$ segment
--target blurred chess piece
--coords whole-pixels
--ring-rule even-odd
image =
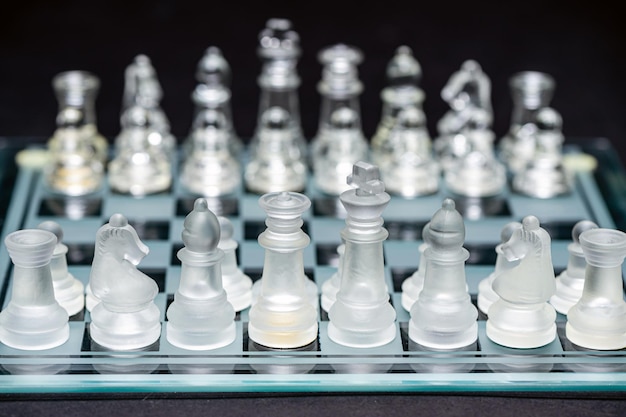
[[[98,132],[96,122],[95,103],[99,89],[100,81],[95,75],[84,71],[70,71],[61,73],[55,76],[52,83],[59,106],[56,122],[57,127],[53,135],[48,141],[47,145],[49,153],[49,157],[44,170],[44,176],[47,186],[56,192],[70,196],[79,196],[91,193],[100,189],[104,180],[104,167],[107,160],[108,144],[105,138]]]

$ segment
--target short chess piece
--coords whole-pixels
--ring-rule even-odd
[[[250,306],[252,302],[252,280],[239,267],[236,252],[238,245],[237,241],[233,237],[234,232],[232,223],[227,217],[218,216],[221,231],[218,246],[224,253],[224,257],[221,264],[222,278],[222,284],[227,295],[228,300],[232,305],[236,312],[242,311]]]
[[[418,294],[422,291],[424,284],[424,280],[426,268],[426,259],[424,254],[429,245],[425,241],[418,247],[419,255],[419,262],[418,269],[410,276],[404,280],[401,287],[402,291],[401,302],[404,309],[410,312],[411,308],[420,295]],[[428,233],[429,224],[427,223],[422,230],[422,236],[426,236]]]

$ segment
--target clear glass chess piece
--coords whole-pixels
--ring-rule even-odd
[[[50,268],[52,277],[55,297],[57,301],[67,312],[69,316],[73,316],[83,310],[85,301],[84,292],[84,285],[69,272],[68,268],[67,259],[68,247],[62,243],[63,235],[63,231],[60,225],[53,221],[45,221],[38,225],[39,229],[50,231],[55,234],[57,241],[50,264]]]
[[[340,200],[347,212],[346,225],[340,234],[345,244],[340,288],[329,311],[328,337],[334,342],[344,346],[360,348],[370,348],[386,345],[395,339],[397,334],[395,309],[389,304],[389,295],[385,282],[383,250],[383,243],[388,237],[388,231],[383,227],[382,213],[390,201],[390,196],[384,190],[384,184],[380,179],[378,167],[363,161],[358,161],[354,164],[352,173],[347,179],[347,183],[356,187],[341,193]]]
[[[526,216],[522,222],[522,228],[515,230],[508,242],[501,247],[502,252],[508,262],[515,262],[515,266],[503,271],[495,277],[492,286],[499,299],[488,308],[489,317],[486,324],[486,333],[489,339],[496,343],[507,347],[524,349],[541,347],[550,343],[556,338],[556,310],[547,302],[555,292],[555,279],[551,253],[551,240],[549,235],[540,225],[536,216]]]
[[[237,241],[233,237],[234,231],[232,222],[227,217],[218,216],[221,231],[220,240],[217,247],[224,252],[224,257],[221,265],[222,275],[222,284],[229,300],[236,312],[241,311],[249,307],[252,301],[252,280],[239,267],[236,252],[238,245]]]
[[[369,156],[368,143],[362,132],[359,98],[363,88],[358,76],[357,66],[362,60],[362,53],[357,48],[343,44],[337,44],[320,50],[318,58],[323,67],[322,79],[318,85],[318,90],[322,97],[320,116],[317,135],[313,140],[311,147],[313,171],[316,186],[320,191],[332,195],[338,195],[350,188],[344,179],[351,174],[353,165],[357,162],[367,160]]]
[[[268,228],[258,236],[258,242],[265,250],[265,257],[261,279],[262,285],[258,299],[252,306],[249,313],[248,335],[253,342],[271,348],[298,348],[316,341],[318,332],[317,311],[309,302],[305,284],[307,278],[304,272],[303,249],[310,244],[310,238],[300,229],[303,224],[302,215],[310,206],[311,202],[305,195],[292,192],[267,193],[259,198],[259,204],[267,214],[266,224]]]
[[[536,113],[541,109],[550,105],[555,89],[555,82],[552,76],[543,72],[533,71],[525,71],[514,74],[509,81],[509,85],[513,102],[513,108],[510,127],[508,133],[499,141],[499,151],[500,157],[505,163],[511,172],[515,173],[524,167],[535,156],[535,146],[534,133],[536,129]]]
[[[338,266],[334,274],[322,285],[321,292],[322,292],[320,302],[321,306],[324,311],[328,312],[336,300],[336,296],[340,288],[343,267],[342,265],[345,252],[345,244],[341,243],[337,248],[337,253],[339,257]]]
[[[172,344],[183,349],[196,350],[214,349],[228,345],[234,341],[236,336],[235,311],[228,299],[222,284],[222,274],[221,265],[225,252],[218,248],[220,237],[220,224],[216,216],[209,210],[205,199],[200,198],[195,201],[193,210],[185,218],[183,228],[182,239],[185,246],[176,254],[181,262],[181,272],[179,286],[174,296],[174,300],[167,310],[167,340]]]
[[[95,249],[88,285],[96,303],[91,310],[91,322],[89,328],[91,339],[104,348],[115,350],[127,350],[140,349],[150,345],[157,341],[161,334],[160,311],[153,301],[158,293],[158,287],[155,281],[137,269],[137,266],[150,250],[139,238],[135,230],[121,213],[110,216],[109,222],[99,229],[96,236]]]
[[[424,280],[426,268],[426,259],[424,254],[429,245],[424,241],[418,248],[419,254],[420,255],[418,269],[410,276],[403,281],[401,288],[402,292],[401,299],[402,306],[405,310],[410,312],[413,305],[419,297],[419,293],[422,291],[424,284]],[[427,223],[422,230],[422,236],[426,236],[428,233],[429,224]]]
[[[68,314],[55,299],[54,289],[50,267],[50,263],[57,243],[56,235],[46,230],[36,229],[17,230],[7,235],[4,242],[14,266],[12,276],[13,285],[9,302],[0,313],[0,342],[12,348],[27,350],[41,350],[54,348],[66,342],[69,336]]]
[[[587,264],[584,255],[579,239],[582,232],[600,227],[590,220],[583,220],[576,223],[572,230],[572,241],[567,248],[569,254],[568,263],[566,269],[556,277],[556,293],[551,297],[550,302],[559,313],[566,315],[571,307],[578,302],[582,295],[585,281],[585,273]]]
[[[566,337],[574,344],[588,349],[605,350],[617,350],[626,348],[626,303],[623,296],[622,265],[626,256],[626,233],[616,230],[600,228],[583,231],[578,238],[587,264],[585,274],[585,280],[583,292],[579,301],[569,309],[567,314]]]
[[[528,135],[532,136],[535,147],[534,156],[514,174],[512,184],[514,191],[536,198],[550,198],[569,193],[573,182],[572,173],[567,170],[562,161],[562,146],[564,139],[562,132],[562,118],[557,111],[549,107],[544,107],[537,111],[534,125],[528,127]]]
[[[462,217],[455,207],[454,200],[447,198],[442,203],[441,209],[434,213],[423,237],[428,246],[424,253],[426,265],[423,288],[410,310],[409,338],[418,344],[428,348],[441,349],[456,349],[471,345],[477,340],[478,334],[477,320],[478,312],[471,302],[465,276],[465,262],[469,257],[469,253],[463,246],[465,238],[465,225]]]
[[[162,146],[153,146],[151,140],[154,136],[152,116],[156,114],[140,106],[134,106],[127,109],[122,116],[122,130],[116,139],[117,146],[115,156],[108,166],[108,178],[111,189],[120,193],[141,196],[165,191],[171,186],[172,176],[171,156]]]
[[[96,123],[95,104],[100,84],[99,79],[93,74],[83,71],[71,71],[61,73],[55,76],[52,83],[59,106],[56,122],[57,127],[53,135],[48,141],[49,158],[44,170],[44,176],[47,186],[58,193],[71,196],[81,196],[97,191],[102,186],[104,179],[104,165],[107,160],[107,154],[108,144],[105,138],[98,132]]]

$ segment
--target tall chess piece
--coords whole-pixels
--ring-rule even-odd
[[[322,98],[318,131],[312,142],[311,150],[313,170],[316,186],[320,191],[332,195],[338,195],[350,188],[345,179],[351,173],[353,164],[359,161],[368,159],[368,143],[362,132],[359,98],[364,87],[358,77],[357,66],[362,62],[362,52],[354,47],[342,44],[336,44],[321,51],[318,56],[320,62],[323,66],[322,79],[318,85],[318,90]]]
[[[428,247],[428,243],[426,242],[424,237],[429,234],[429,224],[427,223],[422,230],[422,234],[424,241],[418,248],[419,254],[420,255],[418,269],[410,276],[403,281],[401,288],[402,292],[401,299],[402,306],[405,310],[410,312],[413,305],[418,298],[423,288],[426,268],[426,259],[424,255],[425,252]]]
[[[95,75],[84,71],[70,71],[58,74],[53,79],[53,86],[59,106],[56,122],[56,129],[53,135],[48,141],[49,159],[44,170],[44,177],[47,186],[58,193],[71,196],[79,196],[91,193],[100,189],[104,180],[104,169],[107,158],[108,143],[104,137],[98,132],[96,122],[95,103],[99,89],[100,81]]]
[[[225,346],[233,342],[236,336],[235,311],[229,301],[222,285],[221,263],[225,253],[217,247],[220,237],[220,225],[218,219],[209,209],[205,199],[200,198],[195,201],[193,211],[187,215],[184,221],[182,236],[185,246],[176,254],[181,261],[181,274],[179,286],[167,311],[167,340],[172,344],[183,349],[196,350],[207,350]]]
[[[39,229],[27,229],[13,232],[6,236],[5,244],[14,265],[12,276],[13,286],[9,303],[0,313],[0,342],[12,348],[28,350],[40,350],[54,348],[66,342],[69,336],[68,314],[55,299],[53,283],[50,268],[50,264],[57,241],[56,236],[51,232]]]
[[[259,243],[265,250],[265,257],[261,281],[262,285],[258,300],[252,306],[249,312],[248,335],[253,342],[271,348],[296,348],[305,346],[315,341],[318,333],[317,312],[308,300],[305,282],[303,251],[310,243],[310,238],[300,229],[303,224],[302,215],[310,206],[310,200],[303,194],[288,192],[267,193],[259,199],[259,204],[267,214],[266,224],[268,228],[258,236]]]
[[[68,247],[62,243],[63,235],[63,231],[60,225],[53,221],[46,221],[38,225],[38,229],[46,230],[55,234],[57,241],[50,264],[50,268],[52,277],[55,297],[58,302],[67,312],[70,317],[82,311],[85,303],[84,290],[84,285],[68,271],[67,258]]]
[[[306,142],[301,128],[298,93],[298,88],[301,82],[296,69],[300,53],[299,36],[291,27],[291,22],[286,19],[269,19],[259,35],[258,55],[264,63],[258,81],[261,92],[256,129],[249,146],[250,159],[245,169],[245,181],[247,189],[259,194],[281,191],[302,191],[306,184],[307,169],[306,162]]]
[[[567,313],[566,336],[572,343],[587,349],[608,350],[617,350],[626,348],[626,303],[623,298],[622,264],[626,255],[626,233],[616,230],[597,228],[582,232],[579,237],[581,247],[587,263],[583,293],[580,299]]]
[[[384,183],[380,181],[378,167],[363,161],[359,161],[353,165],[353,173],[347,178],[347,183],[357,187],[341,193],[340,200],[347,212],[346,226],[340,234],[345,243],[340,288],[335,301],[329,312],[328,337],[336,343],[350,347],[367,348],[382,346],[394,340],[397,334],[395,322],[397,314],[389,302],[389,295],[385,283],[383,244],[389,234],[383,226],[382,212],[390,201],[390,196],[384,192]]]
[[[228,300],[237,312],[245,309],[249,307],[252,301],[252,280],[239,268],[236,253],[238,243],[233,237],[234,232],[232,223],[227,217],[218,216],[221,232],[218,246],[224,253],[224,257],[221,264],[222,276],[222,284],[227,295]]]
[[[380,92],[383,105],[381,119],[371,142],[371,154],[372,162],[379,166],[381,177],[388,192],[408,197],[430,194],[436,192],[439,186],[440,167],[432,157],[431,140],[427,127],[425,114],[422,107],[425,92],[418,86],[421,76],[421,68],[408,46],[400,46],[387,67],[387,86]]]
[[[455,202],[447,197],[442,203],[442,207],[432,217],[423,237],[428,246],[424,253],[426,265],[423,288],[410,310],[409,336],[412,341],[424,347],[438,349],[455,349],[468,346],[476,342],[478,334],[477,321],[478,312],[472,304],[465,277],[465,262],[469,257],[469,253],[463,246],[465,238],[465,228],[463,218],[455,208]]]
[[[582,220],[575,224],[572,230],[572,241],[567,248],[569,255],[567,267],[560,275],[556,277],[556,292],[550,299],[550,304],[561,314],[567,315],[570,308],[579,301],[583,293],[583,289],[585,284],[585,274],[587,263],[579,240],[580,236],[584,231],[598,228],[598,225],[591,221],[587,220]]]
[[[535,149],[534,157],[516,172],[513,178],[512,186],[515,191],[535,198],[550,198],[569,193],[572,187],[573,177],[565,168],[562,162],[562,146],[564,139],[562,132],[562,118],[557,111],[548,106],[537,111],[535,125],[535,132],[528,134],[534,136]]]
[[[100,228],[97,233],[95,251],[89,281],[89,286],[95,298],[100,301],[91,310],[90,334],[93,341],[105,348],[115,350],[130,350],[144,348],[157,341],[161,333],[160,312],[154,301],[159,291],[156,282],[135,267],[149,251],[148,247],[141,242],[135,230],[121,213],[110,216],[109,222]]]
[[[536,348],[551,343],[556,337],[556,312],[548,301],[555,292],[555,278],[551,255],[551,240],[549,234],[541,228],[538,219],[533,216],[526,216],[522,222],[522,228],[516,230],[509,241],[500,248],[508,261],[518,263],[515,267],[509,268],[497,275],[493,283],[493,289],[500,298],[489,307],[489,316],[486,326],[486,335],[494,342],[507,347],[516,348]]]
[[[537,112],[543,108],[549,106],[554,94],[555,84],[553,77],[546,73],[534,71],[524,71],[514,74],[509,81],[509,85],[513,102],[513,109],[509,131],[499,142],[499,149],[500,157],[505,163],[511,172],[515,173],[525,167],[527,163],[534,158],[536,145],[535,139]]]
[[[487,277],[480,281],[478,288],[478,292],[477,303],[478,307],[484,314],[488,314],[489,308],[499,297],[497,293],[493,290],[493,283],[496,277],[503,272],[516,266],[517,260],[510,260],[503,254],[503,247],[511,238],[514,232],[522,227],[522,224],[518,222],[510,222],[502,228],[500,236],[500,243],[495,247],[496,257],[496,261],[494,271]]]

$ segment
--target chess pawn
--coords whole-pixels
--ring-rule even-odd
[[[571,174],[567,172],[562,162],[562,145],[564,138],[561,130],[562,122],[561,115],[552,108],[546,107],[537,111],[536,116],[534,140],[535,146],[534,157],[515,173],[512,184],[515,191],[535,198],[550,198],[569,193],[572,187],[572,181]]]
[[[218,216],[221,232],[218,247],[225,254],[221,264],[222,276],[222,284],[229,300],[236,312],[244,310],[251,305],[252,299],[252,280],[239,268],[236,256],[237,242],[233,237],[234,232],[232,223],[227,217]]]
[[[55,234],[57,241],[50,264],[50,268],[52,277],[55,297],[57,301],[67,312],[70,317],[82,311],[85,303],[84,290],[84,285],[68,271],[67,258],[68,247],[62,243],[63,235],[63,231],[61,227],[58,223],[51,221],[46,221],[38,225],[38,229],[46,230]]]
[[[204,110],[209,109],[214,110],[223,115],[224,123],[224,128],[228,133],[228,146],[231,154],[235,157],[240,155],[244,145],[234,129],[231,104],[231,71],[229,63],[227,62],[219,48],[215,46],[211,46],[206,49],[204,54],[197,66],[196,75],[196,79],[198,83],[192,94],[192,100],[195,106],[194,117],[194,121],[198,114]],[[192,126],[191,137],[196,127]]]
[[[194,123],[193,131],[189,139],[188,149],[185,153],[185,159],[182,164],[180,178],[182,185],[190,191],[203,196],[214,197],[233,193],[241,185],[241,166],[238,159],[233,155],[229,144],[232,137],[224,114],[212,109],[205,109],[197,113]]]
[[[572,241],[567,248],[569,255],[568,263],[566,268],[560,275],[556,277],[556,293],[550,298],[550,302],[557,312],[566,315],[571,307],[578,302],[582,295],[585,281],[585,273],[587,264],[584,255],[579,239],[582,232],[599,227],[594,222],[587,220],[583,220],[575,224],[572,230]]]
[[[228,300],[222,284],[221,264],[225,253],[217,247],[220,237],[220,224],[216,216],[209,210],[205,199],[200,198],[195,201],[193,211],[186,216],[182,236],[185,246],[176,254],[181,261],[181,274],[179,286],[174,296],[174,300],[167,310],[167,340],[173,345],[188,350],[207,350],[225,346],[233,342],[236,336],[235,311]]]
[[[12,348],[28,350],[41,350],[54,348],[66,342],[69,336],[68,314],[55,299],[50,263],[57,243],[56,235],[46,230],[36,229],[27,229],[13,232],[6,236],[5,245],[14,265],[12,276],[13,286],[9,303],[0,313],[0,342]]]
[[[384,185],[379,178],[378,167],[359,160],[353,167],[353,174],[348,176],[347,183],[357,187],[341,193],[340,200],[347,212],[346,225],[341,232],[342,239],[345,243],[345,250],[343,259],[340,288],[329,311],[328,337],[335,343],[349,347],[366,348],[382,346],[394,340],[397,334],[395,322],[396,312],[389,302],[389,295],[385,282],[383,243],[389,235],[383,226],[382,212],[390,201],[390,196],[384,192]]]
[[[603,350],[618,350],[626,348],[626,303],[623,298],[622,264],[626,255],[626,233],[616,230],[596,228],[582,232],[579,237],[580,244],[587,264],[585,272],[583,293],[579,301],[569,309],[567,314],[566,337],[574,344],[588,349]]]
[[[310,206],[310,200],[303,194],[288,192],[267,193],[259,199],[259,204],[267,214],[266,224],[268,228],[258,236],[259,243],[265,250],[265,258],[261,280],[262,285],[258,300],[252,306],[249,313],[248,335],[253,342],[271,348],[290,349],[305,346],[315,341],[318,333],[317,312],[307,299],[305,283],[307,279],[304,272],[303,250],[310,242],[310,238],[300,229],[303,223],[302,215]]]
[[[359,97],[363,89],[362,84],[358,78],[357,66],[362,60],[362,52],[356,48],[341,43],[322,50],[318,57],[323,66],[323,72],[322,79],[318,85],[318,90],[322,99],[318,131],[311,145],[312,161],[315,184],[320,191],[332,195],[338,195],[350,188],[344,179],[351,173],[353,164],[359,161],[368,159],[368,144],[362,132]]]
[[[44,170],[44,177],[47,186],[56,192],[71,196],[81,196],[100,190],[104,180],[104,167],[107,160],[107,154],[108,144],[105,138],[99,134],[96,124],[95,103],[99,88],[100,82],[96,76],[90,73],[82,71],[70,71],[57,74],[53,80],[53,86],[59,106],[59,110],[56,120],[56,129],[53,135],[48,141],[49,159]]]
[[[159,290],[155,281],[137,269],[137,265],[149,251],[148,247],[140,240],[135,230],[121,213],[110,216],[109,222],[97,231],[94,257],[89,279],[89,286],[95,298],[100,301],[91,309],[90,335],[94,342],[105,348],[115,350],[128,350],[139,349],[149,346],[159,338],[161,329],[159,308],[153,302]]]
[[[536,115],[539,110],[550,105],[555,89],[555,80],[548,74],[535,71],[523,71],[515,74],[508,80],[513,102],[513,109],[509,131],[499,142],[500,156],[511,172],[515,173],[523,168],[530,161],[535,157],[535,147]]]
[[[257,134],[258,140],[254,153],[245,168],[244,177],[246,188],[254,193],[260,194],[272,192],[289,191],[295,192],[304,190],[307,177],[307,165],[300,157],[299,152],[294,153],[293,138],[289,113],[279,107],[271,107],[262,115],[261,126]]]
[[[339,256],[337,271],[322,285],[321,292],[322,292],[320,302],[321,306],[324,311],[328,312],[336,300],[336,296],[340,288],[343,266],[342,267],[345,251],[345,244],[341,243],[337,248],[337,253]]]
[[[171,155],[165,152],[164,148],[151,145],[154,120],[152,118],[155,114],[140,106],[133,106],[126,110],[122,118],[122,131],[116,140],[117,144],[116,155],[108,165],[109,175],[109,184],[112,190],[120,193],[141,196],[165,191],[171,186],[172,176],[170,159]]]
[[[425,347],[436,349],[456,349],[471,345],[477,340],[478,331],[477,324],[477,309],[472,305],[465,277],[465,262],[469,257],[469,253],[463,246],[465,238],[465,228],[462,216],[455,208],[455,202],[447,197],[442,203],[442,207],[431,217],[424,239],[428,246],[424,253],[426,264],[423,288],[410,310],[409,337],[416,343]]]
[[[264,122],[269,109],[280,108],[286,115],[286,124],[284,133],[287,137],[286,141],[290,148],[289,153],[293,159],[306,161],[307,145],[301,126],[298,92],[301,81],[297,71],[298,60],[301,54],[300,38],[297,32],[293,30],[291,21],[287,19],[272,18],[267,20],[266,25],[259,34],[257,53],[262,62],[262,70],[257,82],[260,89],[260,97],[257,122],[257,127],[249,145],[250,153],[254,155],[263,150],[257,150],[262,134],[267,127]]]
[[[488,314],[489,308],[499,297],[493,289],[493,282],[497,276],[507,270],[516,266],[517,261],[509,261],[503,252],[503,245],[510,240],[514,232],[522,227],[522,224],[518,222],[510,222],[502,228],[500,236],[500,243],[495,247],[496,257],[496,261],[494,271],[487,277],[480,281],[478,288],[478,292],[477,303],[478,307],[484,314]]]
[[[429,245],[425,240],[425,239],[429,232],[428,230],[429,224],[427,223],[422,230],[422,235],[425,241],[418,247],[419,255],[420,253],[418,269],[409,277],[404,280],[401,287],[402,292],[401,301],[402,306],[405,310],[410,312],[413,305],[418,298],[419,294],[422,290],[424,285],[424,280],[426,268],[426,260],[424,254]]]
[[[551,255],[551,240],[549,234],[540,227],[538,219],[533,216],[526,216],[522,222],[522,228],[515,230],[508,242],[501,246],[502,253],[509,262],[516,262],[515,266],[507,269],[496,276],[492,285],[494,290],[499,297],[489,308],[489,316],[486,326],[486,335],[494,342],[507,347],[524,349],[541,347],[553,341],[556,336],[556,312],[548,301],[555,292],[555,279]]]

